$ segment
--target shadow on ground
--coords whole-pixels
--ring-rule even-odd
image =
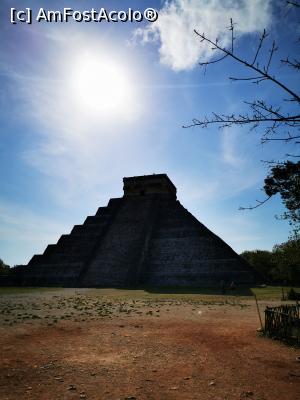
[[[205,295],[240,296],[252,296],[254,295],[251,287],[247,286],[240,286],[232,290],[232,289],[227,288],[223,291],[221,287],[215,288],[211,288],[189,287],[144,287],[143,289],[145,292],[159,294],[194,294]]]

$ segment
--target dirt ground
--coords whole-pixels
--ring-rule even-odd
[[[174,297],[166,295],[160,297],[124,296],[116,291],[112,294],[104,290],[65,290],[1,295],[0,340],[1,356],[0,399],[113,399],[156,399],[211,399],[295,400],[300,398],[300,363],[296,359],[300,354],[300,350],[261,336],[257,332],[259,321],[254,301],[246,298],[214,296]],[[260,307],[263,312],[265,304],[261,302]]]

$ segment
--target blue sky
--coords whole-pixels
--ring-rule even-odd
[[[227,44],[226,27],[231,16],[237,24],[236,50],[246,58],[253,54],[260,30],[266,27],[280,48],[274,60],[272,72],[299,92],[299,84],[292,70],[280,66],[280,58],[294,53],[297,27],[294,13],[275,0],[231,1],[220,0],[120,1],[34,1],[2,0],[0,6],[0,180],[0,258],[11,265],[28,262],[33,254],[42,252],[48,243],[55,243],[61,234],[69,232],[73,225],[82,223],[87,215],[92,215],[112,197],[122,197],[122,177],[166,172],[176,186],[181,203],[209,228],[220,236],[238,252],[248,249],[269,249],[288,238],[289,226],[286,221],[278,221],[273,217],[284,212],[280,199],[274,198],[263,207],[253,211],[238,211],[239,206],[255,205],[255,200],[264,198],[261,188],[268,168],[260,160],[282,160],[292,149],[282,144],[260,145],[261,129],[250,132],[248,128],[235,127],[220,132],[215,126],[208,129],[183,129],[182,125],[189,124],[193,118],[200,118],[214,111],[227,113],[247,110],[242,100],[264,99],[279,105],[283,95],[269,84],[231,83],[228,75],[245,75],[244,71],[228,60],[209,67],[205,75],[197,62],[210,60],[211,52],[200,44],[193,32],[194,27],[215,39],[217,35],[223,43]],[[10,24],[10,8],[31,7],[34,15],[40,7],[50,10],[60,10],[65,7],[81,10],[104,7],[108,10],[142,10],[152,6],[159,12],[156,23],[105,23],[56,23]]]

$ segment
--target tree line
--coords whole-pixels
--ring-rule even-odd
[[[294,237],[283,243],[275,245],[271,251],[261,250],[245,251],[241,253],[242,257],[260,273],[265,280],[265,283],[279,284],[283,284],[291,286],[300,286],[300,238],[296,238]]]
[[[0,261],[0,274],[5,274],[9,273],[10,269],[10,266],[4,263],[4,262],[1,258]]]

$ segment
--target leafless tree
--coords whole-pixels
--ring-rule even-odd
[[[231,19],[229,29],[231,33],[231,43],[230,48],[222,47],[219,43],[218,39],[212,40],[194,29],[195,34],[200,38],[200,42],[205,42],[211,46],[213,50],[218,50],[222,57],[217,57],[210,61],[200,63],[200,66],[207,68],[210,65],[220,62],[229,56],[236,62],[242,65],[251,72],[251,76],[239,77],[228,77],[233,81],[248,81],[257,84],[267,81],[271,82],[280,89],[287,98],[282,98],[282,105],[276,106],[267,103],[265,100],[243,101],[248,106],[249,111],[245,113],[234,114],[222,114],[213,112],[211,117],[206,116],[202,119],[193,119],[192,123],[184,126],[184,128],[197,127],[207,127],[210,125],[217,125],[221,128],[229,127],[233,125],[250,125],[252,130],[264,124],[264,132],[261,139],[262,143],[269,141],[280,141],[289,142],[293,141],[297,144],[299,144],[300,135],[299,131],[300,125],[300,96],[295,91],[284,84],[275,76],[270,71],[272,60],[275,53],[278,49],[274,40],[269,50],[268,58],[263,66],[259,65],[259,57],[268,35],[265,30],[261,34],[253,59],[249,61],[243,58],[236,53],[234,49],[234,43],[235,39],[234,30],[234,24]],[[281,60],[282,63],[297,70],[300,70],[300,61],[296,59],[291,60],[288,58]],[[286,102],[293,102],[296,106],[297,112],[289,113],[283,105]],[[284,133],[278,137],[276,134],[284,128]]]
[[[206,70],[208,66],[221,62],[227,57],[245,68],[247,75],[238,77],[230,76],[230,81],[243,81],[259,85],[267,81],[283,93],[278,105],[270,104],[262,98],[243,102],[247,107],[249,111],[238,113],[226,114],[214,112],[209,116],[205,116],[201,119],[194,118],[190,124],[184,126],[184,128],[199,127],[206,128],[213,125],[223,128],[234,126],[249,126],[251,130],[258,128],[262,128],[261,143],[276,141],[295,144],[295,154],[286,154],[286,161],[280,162],[270,162],[271,166],[269,174],[265,180],[264,192],[268,195],[263,201],[256,200],[256,205],[248,207],[241,207],[241,209],[253,209],[265,204],[275,193],[279,193],[286,206],[280,187],[276,190],[269,190],[268,183],[273,176],[273,172],[278,170],[286,172],[286,179],[294,179],[293,186],[300,189],[299,183],[300,169],[300,162],[293,163],[287,159],[300,156],[297,149],[300,142],[300,96],[295,89],[284,84],[272,71],[272,64],[274,60],[274,56],[278,50],[277,44],[273,41],[269,44],[269,34],[264,30],[261,34],[251,60],[244,59],[235,49],[235,25],[231,18],[228,29],[230,37],[230,43],[229,47],[223,47],[217,39],[213,40],[197,30],[193,30],[202,43],[208,45],[215,54],[211,61],[201,62],[200,66]],[[296,72],[300,72],[300,61],[298,57],[291,58],[287,57],[280,60],[282,65],[292,69]],[[299,8],[300,2],[294,1],[287,1],[288,7]],[[292,163],[296,166],[297,173],[293,175],[289,173]],[[267,45],[269,50],[264,50]],[[300,38],[296,40],[300,43]]]

